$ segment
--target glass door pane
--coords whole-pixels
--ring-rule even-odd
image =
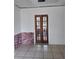
[[[47,17],[44,16],[43,19],[43,21],[47,21]]]
[[[40,17],[38,17],[36,18],[39,23],[40,21]]]
[[[43,40],[46,41],[47,41],[47,17],[43,17]]]
[[[36,26],[37,30],[36,28],[37,32],[37,41],[40,42],[41,41],[41,37],[40,30],[41,29],[40,26],[40,17],[37,17],[36,20],[36,24],[37,28]]]

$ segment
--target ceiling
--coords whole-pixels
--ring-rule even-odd
[[[38,7],[42,7],[55,6],[61,6],[65,5],[65,0],[47,0],[44,2],[38,2],[38,0],[14,0],[16,6],[20,8],[27,8]]]

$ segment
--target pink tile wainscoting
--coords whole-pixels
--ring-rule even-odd
[[[21,33],[15,34],[14,37],[14,45],[15,49],[19,47],[20,47],[21,44],[28,45],[30,45],[34,44],[34,33],[32,32],[23,32]]]

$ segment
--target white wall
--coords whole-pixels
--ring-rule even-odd
[[[21,27],[20,22],[20,9],[15,6],[14,7],[14,33],[16,34],[20,32],[21,30],[20,25]]]
[[[36,15],[39,14],[37,15],[42,14],[48,14],[48,21],[49,25],[48,23],[49,29],[49,44],[65,44],[65,7],[63,6],[59,7],[53,7],[39,8],[35,8],[25,9],[21,9],[21,32],[34,32],[34,28],[35,30],[34,25],[34,15]]]

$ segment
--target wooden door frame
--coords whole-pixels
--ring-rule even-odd
[[[35,45],[37,43],[37,39],[36,32],[37,34],[36,29],[37,26],[36,25],[36,17],[38,17],[43,16],[41,18],[45,16],[47,17],[47,44],[49,44],[49,41],[48,36],[49,38],[48,33],[48,15],[46,14],[44,15],[35,15],[35,20],[34,18],[35,22],[34,20],[35,26],[35,42],[36,40]],[[42,27],[42,26],[41,25],[41,27]]]

